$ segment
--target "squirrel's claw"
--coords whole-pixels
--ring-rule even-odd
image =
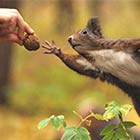
[[[42,45],[42,47],[46,49],[48,51],[43,52],[46,54],[59,54],[61,51],[61,49],[56,47],[56,45],[54,41],[52,39],[51,43],[46,40],[46,42],[45,40],[46,45]]]
[[[53,48],[43,45],[42,46],[42,47],[48,50],[51,50]]]
[[[52,46],[55,46],[56,48],[56,44],[54,40],[52,40]]]
[[[52,45],[49,41],[45,40],[46,45],[51,47]]]
[[[44,52],[44,54],[51,54],[53,52],[49,51],[45,51],[47,52]]]

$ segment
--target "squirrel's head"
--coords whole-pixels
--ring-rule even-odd
[[[88,22],[86,28],[83,29],[75,33],[68,38],[68,40],[71,45],[74,49],[78,51],[78,50],[93,49],[93,47],[97,47],[96,46],[95,40],[103,38],[103,36],[101,32],[101,30],[98,19],[97,17],[93,17],[95,18],[91,18]]]

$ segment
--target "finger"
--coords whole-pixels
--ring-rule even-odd
[[[53,48],[43,45],[41,46],[46,49],[51,50]]]
[[[12,34],[12,32],[17,32],[17,33],[18,37],[22,40],[24,38],[24,34],[25,28],[23,23],[23,19],[17,14],[19,13],[13,13],[13,14],[10,20],[9,25],[9,30]],[[17,31],[16,30],[17,28]]]
[[[11,18],[11,20],[10,20],[8,25],[7,26],[7,30],[8,28],[9,32],[14,33],[12,32],[17,32],[16,29],[16,27],[17,23],[15,22],[17,22],[15,18]]]
[[[43,53],[45,54],[51,54],[52,52],[47,51],[45,52]]]
[[[20,38],[23,39],[24,37],[24,33],[26,32],[28,34],[34,34],[34,30],[27,24],[19,13],[18,11],[17,16],[17,25],[19,29],[18,33]]]
[[[55,47],[56,44],[54,40],[52,40],[52,45],[54,45]]]
[[[21,41],[16,33],[13,33],[9,34],[1,36],[0,37],[1,38],[7,41],[18,43],[20,45],[22,45],[22,41]]]
[[[1,13],[0,20],[0,24],[2,24],[9,21],[11,17],[10,16],[9,14],[5,13]]]
[[[28,34],[34,34],[34,30],[25,22],[25,32]]]
[[[22,45],[22,41],[18,36],[17,34],[11,33],[13,34],[9,34],[7,39],[12,42],[19,43],[17,44]]]
[[[19,13],[17,13],[16,17],[17,23],[16,21],[17,25],[16,26],[18,27],[18,31],[17,32],[20,39],[23,40],[24,38],[25,26],[25,22],[22,17]]]
[[[20,24],[20,26],[18,23],[18,29],[17,33],[20,39],[23,40],[24,39],[24,35],[25,29],[24,25]]]
[[[52,46],[50,42],[46,40],[45,41],[45,42],[48,46]]]

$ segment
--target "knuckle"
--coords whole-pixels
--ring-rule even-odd
[[[13,12],[17,14],[19,13],[17,9],[12,9]]]
[[[13,13],[11,19],[15,20],[17,18],[17,14],[15,13]]]

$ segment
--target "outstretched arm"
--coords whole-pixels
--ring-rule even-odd
[[[46,50],[45,54],[54,54],[58,57],[71,69],[79,73],[79,74],[86,75],[91,77],[96,78],[99,76],[99,70],[96,68],[89,62],[83,57],[80,55],[72,55],[65,53],[59,48],[57,48],[55,43],[54,42],[53,40],[52,43],[50,43],[47,41],[46,40],[46,45],[41,47],[45,48],[47,51]]]

